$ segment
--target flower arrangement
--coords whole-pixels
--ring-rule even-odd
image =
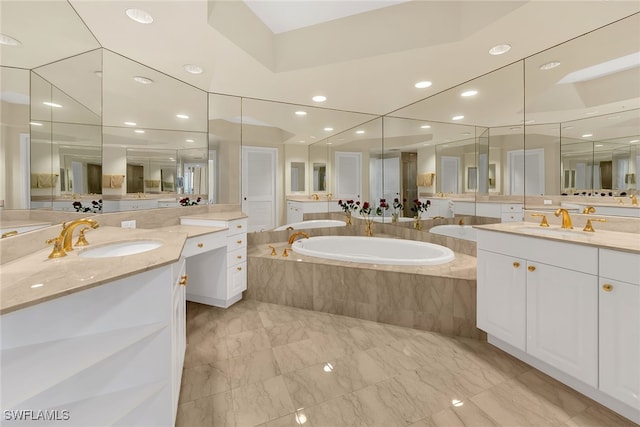
[[[77,201],[72,203],[72,205],[76,211],[77,212],[82,212],[101,213],[102,211],[103,204],[102,199],[97,200],[99,201],[95,201],[95,200],[91,202],[91,206],[86,206],[88,207],[83,206],[81,202]]]
[[[392,204],[393,209],[392,216],[392,222],[398,222],[399,212],[397,211],[401,211],[404,207],[403,203],[406,203],[406,198],[403,198],[401,203],[399,199],[400,198],[394,198],[393,205]]]
[[[346,217],[346,225],[352,225],[352,212],[359,209],[360,203],[359,201],[349,200],[344,201],[339,199],[338,203],[344,212]]]
[[[372,212],[374,216],[382,216],[385,209],[386,211],[389,207],[385,199],[380,199],[379,205],[374,211],[369,202],[364,202],[359,210],[360,217],[361,215],[365,221],[365,229],[366,235],[370,237],[373,236],[373,231],[372,227],[373,225]]]
[[[423,212],[427,212],[428,207],[430,207],[430,202],[428,199],[424,204],[418,199],[413,200],[414,205],[411,209],[412,212],[415,212],[414,221],[414,227],[417,231],[422,229],[421,215]]]
[[[179,203],[183,206],[189,206],[198,205],[201,200],[201,197],[197,197],[197,198],[195,201],[191,200],[187,197],[180,199]]]

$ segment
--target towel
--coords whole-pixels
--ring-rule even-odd
[[[151,188],[155,188],[160,187],[160,180],[145,180],[145,187]]]
[[[31,175],[31,188],[53,188],[57,185],[58,175],[54,174],[42,173],[35,173]]]
[[[109,175],[102,175],[102,187],[105,188],[111,188],[111,176]]]
[[[125,176],[123,175],[111,175],[110,184],[111,184],[111,188],[122,188]]]

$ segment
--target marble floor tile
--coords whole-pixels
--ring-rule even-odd
[[[225,310],[189,302],[187,312],[187,345],[176,427],[210,426],[317,427],[385,426],[442,427],[505,426],[630,427],[634,424],[577,392],[483,341],[450,336],[403,327],[249,300],[240,302]]]
[[[232,391],[236,425],[238,427],[251,427],[280,417],[286,414],[293,412],[294,408],[288,392],[281,375],[262,381],[237,388]]]
[[[226,360],[184,369],[182,375],[182,381],[180,395],[180,404],[195,400],[207,396],[231,390],[230,389],[230,382],[227,374],[229,362]]]
[[[269,378],[279,375],[280,373],[276,360],[271,349],[270,348],[234,358],[229,359],[229,374],[230,384],[232,389],[245,385],[251,384],[259,381],[263,381]]]
[[[237,357],[246,354],[254,353],[258,351],[271,348],[271,343],[267,334],[264,328],[259,328],[261,329],[250,330],[226,336],[228,352],[230,358]]]

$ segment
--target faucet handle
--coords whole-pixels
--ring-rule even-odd
[[[592,206],[588,206],[584,208],[582,213],[585,214],[591,214],[596,212],[596,209]]]
[[[542,219],[539,225],[541,227],[549,227],[549,223],[548,222],[545,214],[544,214],[535,213],[530,215],[533,217],[542,217]]]
[[[584,228],[583,227],[583,231],[588,232],[595,232],[595,230],[592,225],[592,221],[605,222],[606,222],[606,219],[604,218],[589,218]]]
[[[271,256],[276,256],[277,254],[275,247],[271,245],[268,245],[269,248],[271,248]]]
[[[58,258],[66,256],[66,254],[63,248],[62,243],[62,239],[59,235],[58,237],[46,240],[45,243],[48,244],[54,244],[54,247],[51,253],[48,257],[49,258]]]
[[[80,230],[78,238],[75,244],[77,246],[88,246],[89,244],[85,237],[85,232],[92,229],[90,228],[92,227],[85,227]]]
[[[288,254],[288,249],[286,248],[284,248],[283,255],[281,256],[286,257],[290,256]]]

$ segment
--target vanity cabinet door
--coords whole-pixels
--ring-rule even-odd
[[[477,326],[488,333],[524,351],[525,347],[525,337],[526,315],[525,309],[526,285],[526,261],[521,259],[484,250],[478,250],[477,257]]]
[[[593,387],[597,387],[598,325],[598,285],[597,276],[536,262],[528,261],[526,266],[527,284],[527,352],[537,358]]]
[[[174,423],[177,415],[177,409],[181,385],[181,381],[186,345],[186,294],[185,289],[188,283],[188,278],[186,274],[186,264],[183,258],[175,270],[172,297],[172,314],[171,318],[172,340],[172,348],[171,367],[172,375],[171,379],[172,393],[172,412]]]
[[[287,223],[289,224],[303,221],[303,215],[304,213],[302,207],[299,203],[291,202],[287,202]]]
[[[600,350],[599,371],[600,389],[611,396],[635,408],[640,408],[640,285],[632,284],[600,277],[599,288],[599,328]]]

